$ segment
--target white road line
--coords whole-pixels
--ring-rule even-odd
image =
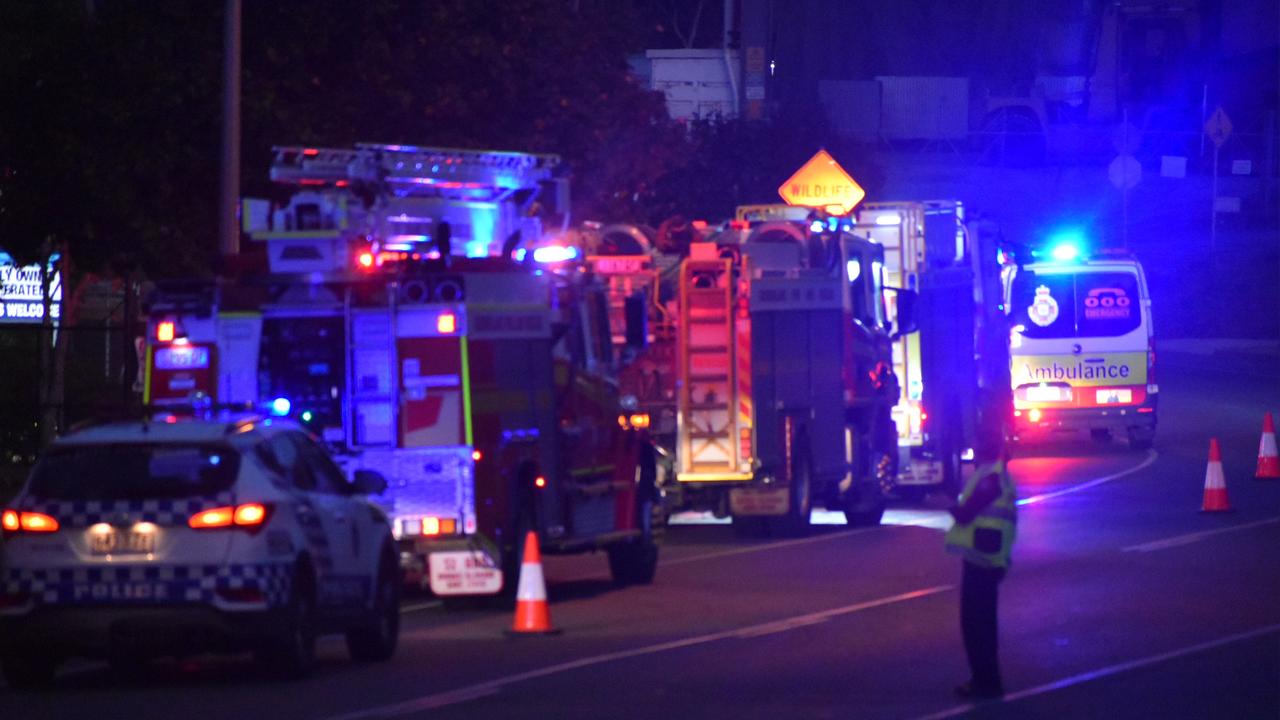
[[[1190,655],[1240,641],[1280,632],[1280,624],[1275,624],[1163,653],[1102,668],[1009,694],[1004,697],[1005,704],[1019,700],[1063,689]],[[914,720],[942,720],[967,714],[980,706],[973,704],[965,704],[932,714],[920,717]]]
[[[807,544],[876,531],[888,526],[862,528],[822,534],[809,537],[741,547],[677,558],[658,562],[661,567],[683,564],[768,550]]]
[[[443,604],[441,600],[436,600],[412,605],[402,605],[400,609],[400,614],[406,614],[419,611],[441,606]]]
[[[1280,517],[1274,517],[1269,519],[1210,530],[1197,532],[1131,546],[1124,548],[1124,552],[1150,552],[1194,543],[1220,534],[1239,531],[1280,522]]]
[[[1144,469],[1154,463],[1158,457],[1158,453],[1153,449],[1147,451],[1147,457],[1143,462],[1136,466],[1123,471],[1059,490],[1029,497],[1020,499],[1016,502],[1019,506],[1037,503],[1050,499],[1088,489],[1135,473]]]
[[[398,717],[492,695],[506,686],[582,668],[652,654],[735,638],[743,639],[810,625],[834,617],[946,592],[954,589],[953,584],[927,588],[767,623],[593,656],[519,673],[457,689],[425,696],[397,703],[361,710],[330,718],[328,720],[369,720]]]

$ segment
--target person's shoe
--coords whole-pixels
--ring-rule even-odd
[[[961,698],[973,700],[983,700],[1001,698],[1004,694],[1004,689],[999,685],[980,685],[976,684],[972,681],[968,681],[956,687],[953,691]]]

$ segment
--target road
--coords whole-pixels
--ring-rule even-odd
[[[263,680],[253,664],[237,658],[158,664],[141,677],[122,681],[98,664],[73,665],[53,690],[19,694],[0,688],[0,716],[40,718],[140,717],[227,718],[847,718],[1277,718],[1280,711],[1280,482],[1251,479],[1263,411],[1280,409],[1280,383],[1254,370],[1215,366],[1212,374],[1171,360],[1162,369],[1161,427],[1154,450],[1144,453],[1082,440],[1019,450],[1011,468],[1023,498],[1014,566],[1001,592],[1001,656],[1008,696],[1002,701],[967,706],[950,692],[967,674],[957,623],[959,561],[941,550],[945,514],[926,505],[892,510],[884,527],[865,529],[823,524],[808,539],[743,541],[722,524],[672,526],[654,586],[614,588],[602,556],[547,559],[553,621],[564,633],[553,637],[506,638],[507,611],[448,612],[428,598],[405,603],[401,653],[387,665],[351,665],[339,641],[322,644],[323,663],[315,678],[285,685]],[[1199,514],[1209,436],[1222,440],[1233,513]]]

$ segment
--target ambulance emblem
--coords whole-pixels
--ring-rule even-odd
[[[1036,295],[1032,304],[1028,309],[1028,315],[1032,322],[1041,327],[1047,327],[1053,324],[1059,316],[1059,307],[1057,301],[1051,297],[1049,287],[1041,285],[1036,290]]]

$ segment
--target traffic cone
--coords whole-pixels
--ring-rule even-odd
[[[533,530],[527,534],[517,589],[516,606],[513,625],[507,634],[555,634],[560,631],[551,626],[549,610],[537,536]]]
[[[1264,421],[1259,450],[1257,469],[1255,477],[1259,479],[1280,479],[1280,456],[1278,456],[1274,423],[1271,411],[1264,415]]]
[[[1232,510],[1229,502],[1222,464],[1221,451],[1217,438],[1211,438],[1208,463],[1206,474],[1201,512],[1227,512]]]

